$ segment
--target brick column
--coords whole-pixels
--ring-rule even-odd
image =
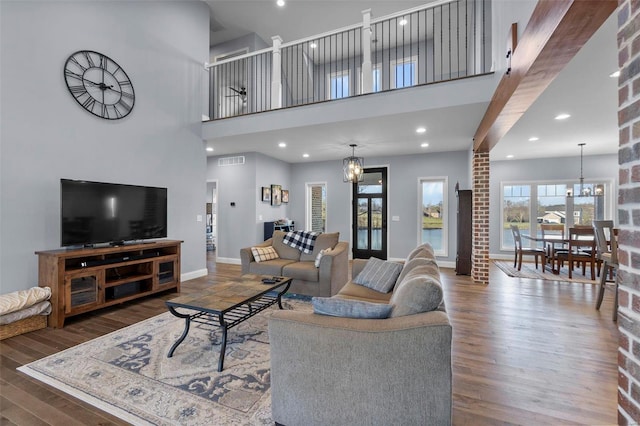
[[[472,169],[473,177],[473,185],[472,189],[473,197],[473,234],[472,243],[473,247],[472,252],[472,278],[476,283],[489,284],[489,185],[490,169],[489,156],[489,152],[474,152]]]
[[[618,352],[619,373],[618,378],[618,423],[623,425],[640,423],[640,206],[640,116],[640,38],[640,3],[635,0],[620,0],[618,12],[618,57],[621,74],[619,78],[619,165],[618,220],[620,229],[619,242],[619,270],[617,275],[619,302],[618,322],[620,333],[620,342]]]

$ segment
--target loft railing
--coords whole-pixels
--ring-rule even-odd
[[[210,90],[209,109],[211,120],[344,98],[368,93],[392,90],[483,74],[489,71],[491,60],[490,35],[490,0],[444,0],[372,20],[369,10],[363,11],[363,22],[352,26],[284,44],[279,36],[274,37],[272,47],[208,65],[210,76]]]

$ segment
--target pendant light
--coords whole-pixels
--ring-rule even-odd
[[[356,144],[351,144],[348,146],[352,147],[352,155],[343,159],[343,181],[353,183],[359,182],[363,180],[364,162],[363,157],[355,157],[355,150]]]

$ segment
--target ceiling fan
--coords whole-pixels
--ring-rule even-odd
[[[229,86],[229,89],[235,93],[230,95],[226,95],[226,97],[240,97],[244,105],[245,102],[246,104],[247,98],[247,92],[245,87],[243,86],[239,89]]]

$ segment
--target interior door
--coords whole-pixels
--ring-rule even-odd
[[[352,215],[353,237],[353,258],[364,258],[375,257],[381,259],[387,259],[387,167],[365,168],[363,182],[353,183],[353,195]]]

